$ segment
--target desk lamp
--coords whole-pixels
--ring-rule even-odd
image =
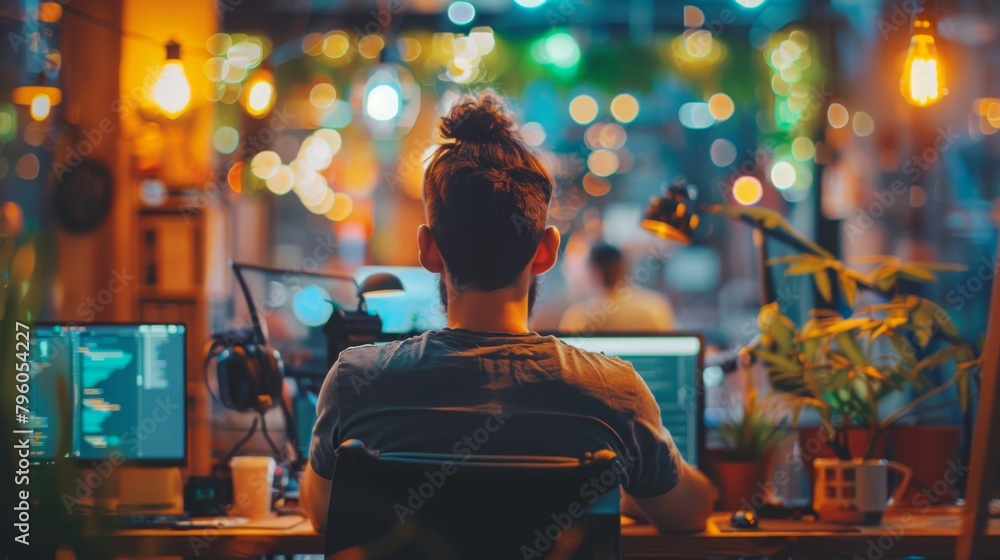
[[[357,288],[358,306],[356,310],[349,311],[329,300],[334,309],[322,330],[327,338],[327,365],[332,366],[343,349],[354,346],[373,343],[382,331],[382,322],[378,314],[368,314],[366,299],[375,296],[381,297],[404,294],[404,288],[400,278],[390,273],[376,273],[367,277]]]

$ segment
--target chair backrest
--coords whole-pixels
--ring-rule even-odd
[[[348,440],[339,447],[334,471],[326,537],[326,554],[331,558],[459,560],[472,559],[531,559],[614,560],[620,557],[620,527],[619,504],[622,467],[613,450],[601,449],[578,458],[561,457],[460,455],[410,452],[382,453],[368,449],[361,441]]]

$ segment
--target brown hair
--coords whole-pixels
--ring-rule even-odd
[[[433,155],[424,177],[423,194],[427,221],[444,261],[456,284],[484,291],[491,291],[511,285],[532,259],[546,225],[553,184],[551,176],[537,157],[528,150],[515,129],[515,123],[500,97],[489,90],[474,96],[466,96],[453,105],[447,116],[442,117],[438,131],[444,142]]]

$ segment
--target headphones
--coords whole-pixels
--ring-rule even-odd
[[[284,372],[284,366],[280,353],[267,345],[256,309],[238,264],[230,262],[247,302],[253,329],[216,334],[208,348],[204,365],[204,370],[207,386],[207,373],[211,360],[215,359],[219,393],[216,399],[227,408],[243,412],[250,411],[265,412],[281,401]]]
[[[227,408],[243,412],[250,411],[266,412],[280,401],[284,372],[284,366],[280,353],[263,342],[257,342],[256,332],[252,332],[249,337],[240,336],[236,333],[228,333],[217,335],[209,348],[205,363],[206,372],[211,361],[216,359],[216,375],[218,382],[218,400]]]

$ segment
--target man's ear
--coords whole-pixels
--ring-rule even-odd
[[[551,269],[556,263],[561,240],[561,237],[558,229],[552,226],[547,226],[543,233],[531,265],[531,274],[536,275],[541,274]]]
[[[418,229],[418,258],[421,265],[430,272],[439,274],[444,272],[444,262],[431,231],[427,225],[420,225]]]

